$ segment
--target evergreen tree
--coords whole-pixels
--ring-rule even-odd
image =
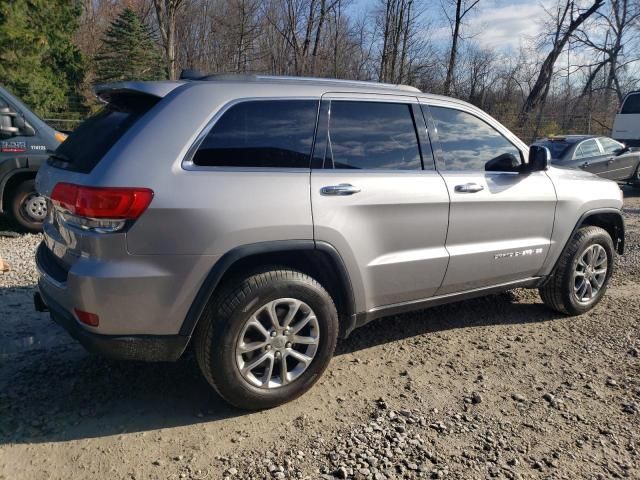
[[[104,35],[102,48],[96,58],[96,79],[98,83],[128,80],[157,80],[166,78],[166,73],[164,69],[161,55],[149,29],[132,9],[126,7],[111,24]]]
[[[83,78],[83,65],[82,58],[72,39],[77,26],[81,10],[77,2],[68,0],[0,0],[0,82],[39,114],[56,110],[67,110],[70,104],[78,101],[76,91]]]

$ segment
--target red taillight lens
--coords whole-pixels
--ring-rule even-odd
[[[59,183],[54,187],[51,197],[52,203],[63,208],[76,216],[101,219],[136,219],[144,212],[151,202],[154,194],[152,190],[143,188],[99,187],[88,187],[65,183]]]
[[[99,318],[97,314],[92,313],[75,309],[73,309],[78,319],[83,323],[90,326],[95,327],[99,326]]]

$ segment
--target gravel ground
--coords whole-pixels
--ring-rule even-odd
[[[339,344],[337,355],[323,378],[306,396],[274,410],[249,414],[228,407],[207,387],[190,355],[173,364],[118,363],[88,355],[44,315],[33,313],[32,298],[36,276],[32,258],[39,236],[0,237],[0,255],[12,265],[12,271],[0,275],[0,479],[68,478],[177,479],[257,478],[362,479],[423,478],[640,478],[640,192],[626,189],[627,253],[621,259],[607,295],[596,309],[580,317],[566,318],[545,309],[535,291],[520,290],[381,320],[364,327]]]

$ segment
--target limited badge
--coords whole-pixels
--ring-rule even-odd
[[[7,153],[18,153],[26,151],[26,142],[20,141],[4,141],[0,143],[0,152]]]

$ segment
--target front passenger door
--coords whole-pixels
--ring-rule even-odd
[[[513,135],[481,111],[463,106],[454,108],[430,104],[428,108],[423,105],[426,116],[430,111],[436,128],[438,167],[447,186],[451,201],[448,232],[446,246],[450,259],[443,283],[436,295],[453,293],[514,282],[536,276],[543,264],[549,248],[555,212],[556,196],[552,182],[544,171],[521,173],[514,171],[485,171],[487,162],[498,157],[510,157],[518,166],[522,161],[522,152],[508,136]]]
[[[637,155],[630,152],[620,154],[620,150],[624,149],[624,145],[612,139],[605,137],[600,137],[598,140],[607,158],[607,178],[614,180],[626,180],[633,176],[637,163]]]

